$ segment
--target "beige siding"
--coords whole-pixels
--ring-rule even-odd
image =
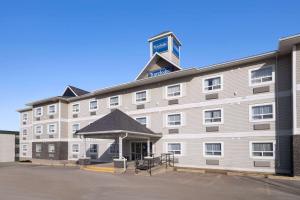
[[[0,162],[14,162],[15,160],[15,135],[9,134],[0,134]]]

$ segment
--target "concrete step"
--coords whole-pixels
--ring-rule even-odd
[[[91,166],[85,166],[80,168],[83,170],[88,171],[98,172],[109,173],[115,173],[115,168],[111,167],[107,167]]]

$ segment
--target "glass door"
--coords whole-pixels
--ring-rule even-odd
[[[131,145],[131,159],[134,160],[141,160],[145,157],[147,156],[147,143],[145,142],[132,142]],[[152,152],[152,145],[150,145],[150,152]]]

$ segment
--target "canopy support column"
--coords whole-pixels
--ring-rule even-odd
[[[147,156],[150,157],[151,156],[150,153],[151,155],[150,148],[150,138],[148,138],[147,141]]]
[[[123,139],[120,135],[118,139],[119,147],[119,159],[122,159],[123,157]]]

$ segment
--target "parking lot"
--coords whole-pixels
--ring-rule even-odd
[[[221,174],[200,174],[171,172],[166,174],[149,177],[130,175],[117,175],[84,171],[76,168],[49,167],[45,166],[19,165],[2,165],[0,168],[0,189],[1,199],[6,200],[35,200],[39,199],[48,200],[89,199],[114,200],[118,199],[131,200],[142,200],[168,199],[177,200],[207,199],[211,200],[218,199],[227,200],[241,199],[245,200],[250,199],[279,200],[291,200],[300,199],[300,181],[274,180],[259,178],[219,175]]]

